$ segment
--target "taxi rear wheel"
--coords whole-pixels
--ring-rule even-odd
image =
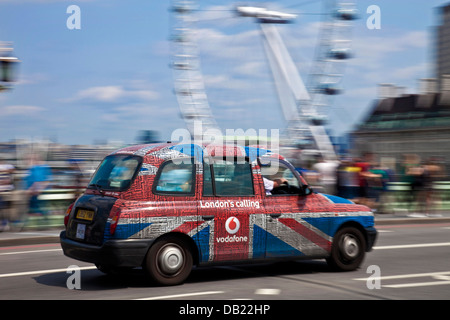
[[[365,257],[366,245],[365,239],[361,231],[354,227],[344,227],[335,234],[332,245],[331,254],[327,261],[327,262],[333,269],[343,271],[351,271],[357,269],[360,265]]]
[[[193,258],[188,246],[181,240],[176,237],[166,237],[156,242],[149,250],[146,258],[145,269],[152,280],[158,284],[165,285],[175,285],[183,283],[190,274],[193,264]]]

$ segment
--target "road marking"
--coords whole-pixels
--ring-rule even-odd
[[[255,294],[262,295],[279,295],[281,290],[277,289],[273,289],[261,288],[262,289],[257,289],[255,292]]]
[[[396,288],[402,288],[419,287],[426,286],[445,285],[449,285],[450,283],[450,281],[433,281],[435,282],[431,282],[413,283],[400,284],[388,285],[383,285],[383,287]]]
[[[24,272],[12,273],[4,274],[0,274],[0,278],[10,277],[23,276],[29,275],[44,274],[50,273],[67,272],[68,268],[62,268],[60,269],[56,269],[40,270]],[[79,270],[85,270],[96,269],[96,267],[94,266],[89,266],[87,267],[80,267]]]
[[[411,274],[388,276],[375,277],[363,278],[356,278],[352,280],[361,281],[381,281],[403,279],[411,278],[428,277],[438,280],[439,281],[426,282],[408,283],[398,284],[394,284],[382,285],[382,287],[391,288],[403,288],[420,287],[427,286],[446,285],[450,285],[450,271],[445,271],[443,272],[421,273],[415,274]]]
[[[362,278],[355,278],[352,280],[364,281],[368,280],[370,278],[370,280],[382,280],[403,279],[409,278],[424,277],[432,277],[437,276],[450,275],[450,271],[444,271],[442,272],[421,273],[413,274],[396,275],[390,276],[372,277]]]
[[[163,299],[180,298],[194,296],[205,295],[220,294],[225,292],[223,291],[208,291],[204,292],[200,292],[190,293],[180,294],[161,296],[151,297],[135,299],[136,300],[158,300]]]
[[[446,276],[441,274],[440,275],[436,275],[432,276],[434,279],[439,280],[450,281],[450,276]]]
[[[21,254],[34,253],[47,252],[58,251],[62,251],[62,249],[45,249],[43,250],[25,251],[8,252],[4,253],[0,253],[0,255],[10,255]]]
[[[18,249],[33,248],[50,247],[59,247],[60,249],[60,244],[34,244],[36,245],[31,245],[13,246],[2,247],[1,246],[0,251],[4,251]]]
[[[433,247],[450,246],[450,242],[445,242],[447,243],[433,243],[415,244],[401,245],[381,246],[377,246],[373,247],[374,250],[378,250],[395,249],[417,248],[429,247]]]

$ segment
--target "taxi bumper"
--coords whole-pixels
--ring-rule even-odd
[[[67,238],[65,230],[60,233],[60,241],[64,254],[69,257],[74,259],[99,265],[103,265],[119,267],[138,267],[142,265],[148,250],[153,242],[152,240],[144,239],[109,240],[105,242],[100,246],[83,243]]]
[[[366,251],[370,251],[372,250],[375,243],[378,235],[378,231],[373,227],[367,227],[369,228],[365,228],[366,233],[366,237],[367,243]]]

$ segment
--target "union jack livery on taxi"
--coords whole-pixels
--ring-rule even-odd
[[[303,178],[283,156],[259,147],[228,145],[211,145],[162,143],[158,144],[132,146],[115,151],[102,161],[83,194],[68,208],[65,218],[65,230],[61,232],[60,241],[65,255],[78,260],[94,263],[99,270],[108,273],[124,267],[141,267],[157,284],[172,285],[183,283],[189,275],[193,266],[228,263],[241,263],[274,259],[325,259],[332,268],[340,270],[353,270],[359,267],[366,253],[373,247],[377,235],[373,214],[369,208],[338,197],[314,192]]]

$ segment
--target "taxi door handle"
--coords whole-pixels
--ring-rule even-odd
[[[274,214],[270,214],[270,218],[271,217],[275,219],[280,217],[281,215],[281,213],[272,213]]]
[[[214,215],[205,215],[207,216],[202,216],[203,220],[210,220],[214,219]]]

